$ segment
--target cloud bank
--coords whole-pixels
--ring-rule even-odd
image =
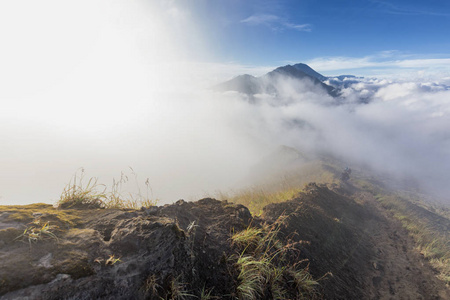
[[[252,129],[251,134],[255,140],[264,141],[265,145],[285,145],[297,148],[309,154],[320,153],[327,153],[339,158],[349,165],[358,167],[365,165],[383,174],[387,174],[399,180],[415,180],[420,188],[447,201],[449,189],[447,183],[450,167],[450,135],[448,131],[450,124],[450,86],[433,82],[397,81],[383,79],[345,78],[353,81],[342,90],[342,99],[336,100],[324,94],[314,93],[305,85],[288,79],[278,83],[278,88],[283,90],[276,95],[262,94],[256,96],[255,104],[248,105],[244,123],[240,127],[242,131]],[[233,93],[230,97],[241,97],[244,102],[245,98]]]
[[[344,100],[334,106],[335,100],[324,93],[313,92],[304,85],[289,79],[279,81],[280,95],[266,94],[255,95],[256,103],[249,103],[245,95],[231,92],[221,93],[205,89],[238,74],[247,73],[262,75],[272,68],[244,66],[235,64],[194,63],[190,55],[197,49],[197,40],[186,42],[188,38],[198,36],[187,12],[168,2],[134,2],[86,1],[80,6],[54,1],[27,1],[28,5],[5,3],[0,11],[0,31],[5,40],[0,54],[2,88],[0,92],[0,204],[54,202],[77,169],[84,167],[88,176],[99,177],[99,181],[108,185],[131,165],[143,183],[148,176],[154,195],[164,203],[201,197],[218,189],[224,190],[245,185],[249,170],[265,156],[280,145],[293,146],[309,152],[328,151],[352,163],[366,163],[379,170],[389,171],[400,176],[407,174],[418,178],[433,191],[448,191],[444,180],[449,177],[449,89],[450,81],[385,80],[367,79],[348,83],[343,91]],[[302,24],[290,24],[274,16],[255,16],[246,23],[265,24],[294,29]],[[342,60],[351,66],[377,64],[376,59],[364,58],[360,61]],[[320,66],[337,69],[342,68],[329,61],[316,60],[312,67]],[[49,13],[56,7],[59,14]]]
[[[106,104],[82,102],[82,95],[75,93],[68,103],[85,103],[80,107],[73,107],[78,114],[57,116],[49,120],[35,116],[34,112],[43,112],[39,103],[27,110],[11,103],[1,114],[1,151],[2,203],[49,201],[57,200],[59,194],[74,172],[80,167],[84,167],[88,176],[98,176],[101,183],[109,184],[131,165],[142,182],[148,177],[155,198],[161,198],[161,203],[170,203],[179,199],[195,199],[219,190],[227,190],[246,186],[250,170],[268,154],[281,145],[294,147],[310,154],[330,153],[353,167],[367,165],[379,172],[386,172],[398,178],[416,178],[423,189],[442,196],[449,192],[448,182],[450,166],[450,90],[449,86],[432,82],[394,81],[383,79],[355,79],[342,90],[342,100],[337,100],[326,94],[310,90],[311,85],[293,80],[279,78],[277,84],[278,94],[260,94],[254,96],[256,101],[250,102],[246,95],[235,92],[217,92],[193,86],[193,88],[148,90],[145,84],[135,85],[137,92],[128,94],[126,100]],[[211,71],[201,65],[195,70],[199,78],[211,78]],[[64,113],[66,102],[59,107],[54,107],[52,112]],[[44,106],[57,105],[53,102]]]

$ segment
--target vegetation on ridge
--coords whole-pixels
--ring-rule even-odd
[[[264,179],[261,184],[256,184],[250,187],[236,191],[226,192],[221,191],[217,193],[216,197],[221,200],[227,200],[234,203],[238,203],[248,207],[251,212],[255,215],[260,215],[264,207],[269,204],[284,202],[295,198],[304,191],[304,186],[311,182],[315,182],[324,183],[330,185],[335,185],[339,183],[339,174],[338,167],[327,162],[327,164],[315,161],[302,164],[298,170],[292,170],[289,172],[282,172],[279,174],[272,175]]]
[[[434,222],[430,222],[425,218],[418,215],[419,208],[407,200],[399,196],[391,195],[378,196],[377,199],[385,209],[392,213],[394,217],[400,221],[414,239],[418,250],[430,263],[440,273],[437,277],[443,281],[450,286],[450,236],[448,231],[442,231],[444,228],[438,228]],[[432,221],[440,222],[437,219]],[[450,220],[446,222],[450,225]]]
[[[450,227],[450,220],[448,217],[448,209],[441,207],[433,207],[420,198],[418,193],[410,193],[403,191],[392,192],[387,189],[382,187],[379,183],[375,183],[370,180],[360,178],[354,181],[356,186],[363,190],[370,192],[385,210],[400,222],[414,240],[417,250],[437,271],[437,277],[444,282],[448,286],[450,286],[450,236],[448,230]]]
[[[289,263],[288,256],[294,254],[300,250],[295,248],[296,243],[287,242],[283,243],[279,238],[279,231],[286,217],[281,215],[276,222],[270,225],[266,223],[260,227],[249,227],[245,230],[235,233],[232,237],[233,244],[240,250],[240,253],[230,258],[236,260],[234,264],[238,272],[237,295],[239,299],[247,300],[258,299],[289,299],[294,296],[298,299],[315,299],[318,295],[316,288],[318,281],[313,279],[308,270],[308,266],[300,267],[301,264],[305,264],[305,260],[299,260],[294,264]],[[292,291],[296,291],[295,295],[291,295]]]
[[[131,173],[138,192],[134,193],[128,192],[124,197],[123,186],[130,181],[129,176],[122,172],[119,180],[113,179],[113,183],[111,187],[111,191],[108,193],[106,185],[98,183],[98,179],[93,177],[88,180],[86,184],[84,183],[85,175],[83,167],[80,170],[80,175],[77,171],[64,189],[57,204],[58,208],[85,208],[89,209],[102,208],[127,209],[139,209],[145,207],[155,206],[158,201],[151,198],[151,189],[148,178],[145,182],[146,187],[144,196],[138,181],[137,175],[130,166]]]
[[[329,296],[341,288],[339,297],[354,298],[362,287],[385,270],[386,264],[397,264],[392,256],[383,256],[388,253],[397,253],[382,245],[392,244],[396,247],[406,240],[406,231],[402,229],[399,222],[391,222],[389,218],[384,219],[386,214],[399,220],[415,240],[417,252],[408,246],[408,257],[417,259],[409,274],[421,278],[417,273],[425,270],[424,263],[418,252],[439,272],[436,277],[449,284],[450,274],[449,236],[445,229],[450,223],[445,215],[441,219],[430,209],[403,194],[390,191],[378,182],[365,180],[355,171],[348,182],[336,183],[339,177],[339,167],[323,164],[317,170],[324,171],[325,184],[314,184],[301,188],[299,183],[305,179],[295,175],[282,177],[279,182],[242,191],[232,196],[221,194],[225,201],[206,199],[196,202],[180,202],[162,207],[155,207],[150,210],[130,211],[142,207],[145,200],[151,200],[148,182],[143,197],[133,170],[131,180],[123,172],[119,181],[114,181],[110,192],[95,179],[84,180],[84,169],[73,178],[62,194],[58,208],[44,204],[0,207],[0,221],[16,227],[0,229],[0,245],[19,248],[24,255],[35,256],[33,270],[54,279],[54,274],[68,274],[76,279],[101,273],[111,275],[120,269],[125,276],[129,265],[136,270],[140,267],[134,261],[135,250],[144,255],[154,268],[140,273],[136,281],[137,293],[159,299],[311,299]],[[385,243],[376,244],[380,252],[373,254],[371,241],[367,234],[382,235],[371,227],[380,225],[374,216],[380,216],[389,223],[386,232],[398,232],[398,236]],[[20,285],[15,283],[21,274],[8,281],[15,264],[10,263],[8,272],[4,270],[0,282],[4,293],[48,282],[40,279]],[[134,180],[137,186],[137,194],[124,193],[125,184]],[[325,283],[320,281],[328,270],[336,276],[328,276]],[[374,262],[367,263],[366,256],[379,255]],[[254,212],[253,218],[246,208],[229,202],[244,204]],[[162,245],[171,251],[159,248],[161,254],[155,255],[154,250]],[[31,250],[15,240],[34,245]],[[13,258],[22,264],[30,264],[26,259]],[[173,254],[178,258],[175,270],[172,264]],[[383,283],[391,282],[387,271]],[[264,213],[259,216],[266,204],[279,203],[265,208]],[[400,284],[395,287],[395,291],[404,291]],[[125,210],[98,210],[101,208],[112,208]],[[354,283],[355,292],[347,288]],[[42,254],[50,249],[52,254]],[[168,253],[167,258],[158,259]],[[365,271],[371,274],[367,279]],[[58,261],[58,267],[52,267]]]

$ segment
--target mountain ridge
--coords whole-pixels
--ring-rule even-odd
[[[411,299],[448,299],[450,292],[443,282],[437,279],[427,260],[415,249],[415,243],[401,223],[390,216],[384,202],[378,203],[377,194],[352,184],[360,179],[354,178],[348,182],[332,185],[309,183],[300,193],[282,202],[274,202],[265,206],[259,216],[253,216],[247,207],[224,200],[206,198],[191,202],[180,200],[171,205],[147,207],[139,210],[82,208],[72,209],[58,209],[46,204],[2,207],[0,217],[0,252],[3,258],[0,270],[0,296],[4,299],[214,299],[274,299],[273,293],[280,292],[280,299],[387,299],[393,296]],[[18,237],[24,237],[23,228],[39,221],[54,224],[47,229],[56,235],[32,242],[19,243]],[[257,271],[261,278],[249,288],[243,272]],[[264,263],[271,269],[250,269]],[[249,298],[243,293],[248,290],[258,291]],[[409,204],[409,210],[421,213],[413,204]],[[389,199],[391,205],[400,202]],[[281,279],[271,275],[282,274]]]
[[[214,87],[215,90],[224,91],[234,91],[251,96],[263,93],[278,93],[280,89],[279,85],[279,81],[285,78],[293,79],[307,86],[306,91],[318,87],[334,98],[339,97],[340,88],[324,83],[329,77],[324,76],[305,64],[301,63],[299,63],[292,65],[287,65],[279,67],[259,77],[257,77],[247,74],[239,75],[229,80],[219,84]]]

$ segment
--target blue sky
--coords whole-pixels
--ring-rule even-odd
[[[421,1],[387,0],[383,1],[371,0],[352,1],[344,0],[315,1],[311,0],[295,1],[289,0],[279,1],[265,0],[261,1],[249,0],[245,1],[233,0],[227,1],[210,0],[206,1],[175,1],[179,8],[187,10],[201,33],[209,52],[209,59],[224,62],[228,61],[252,65],[280,65],[290,62],[306,62],[321,58],[342,57],[355,59],[368,58],[376,62],[394,60],[441,59],[450,57],[450,38],[448,32],[450,28],[450,2],[439,0]],[[199,54],[204,56],[203,49],[197,49]]]

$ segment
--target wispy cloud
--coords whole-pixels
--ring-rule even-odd
[[[312,28],[311,24],[298,24],[289,22],[282,18],[278,16],[270,14],[254,14],[245,19],[239,22],[255,26],[261,25],[269,27],[272,31],[293,30],[306,32],[310,32]]]
[[[304,31],[309,32],[311,31],[311,25],[309,24],[298,24],[288,23],[284,23],[284,26],[286,26],[286,28],[292,29],[300,31]]]
[[[398,51],[384,51],[376,54],[362,57],[323,57],[310,60],[305,63],[322,72],[326,72],[339,73],[351,70],[365,76],[370,75],[395,74],[410,72],[426,72],[429,74],[434,73],[439,75],[446,74],[450,75],[450,55],[437,57],[425,57],[418,55],[405,55]],[[378,74],[373,73],[378,71]],[[371,73],[366,73],[366,71]]]
[[[257,15],[253,15],[241,21],[241,23],[246,23],[252,25],[265,25],[273,23],[279,22],[279,17],[278,17],[274,15],[263,14],[259,14]]]
[[[378,5],[380,9],[387,13],[393,14],[404,15],[409,15],[413,16],[420,15],[439,16],[446,17],[450,17],[450,12],[439,12],[430,10],[426,10],[418,7],[406,6],[400,6],[386,1],[374,0],[369,0],[369,1]]]

